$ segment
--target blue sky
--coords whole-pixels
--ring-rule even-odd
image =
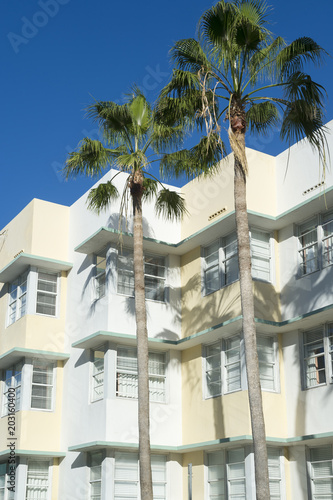
[[[201,14],[214,3],[206,0],[171,0],[167,2],[145,1],[69,0],[3,0],[0,7],[1,61],[2,72],[1,195],[0,228],[4,226],[35,197],[69,206],[91,186],[92,181],[83,179],[65,182],[59,173],[69,151],[73,151],[84,136],[97,137],[96,125],[84,117],[84,108],[94,99],[121,101],[124,93],[136,82],[152,102],[171,74],[168,51],[176,40],[195,36],[197,22]],[[289,41],[304,35],[311,36],[333,56],[332,30],[333,0],[272,0],[271,30]],[[314,79],[325,86],[328,92],[327,121],[333,119],[333,90],[331,82],[333,75],[333,59],[328,57],[325,66],[319,70],[311,71]],[[286,148],[276,133],[264,139],[248,139],[247,145],[274,155]]]

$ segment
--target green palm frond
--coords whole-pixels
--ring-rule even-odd
[[[147,101],[143,95],[137,95],[132,100],[129,105],[129,109],[132,119],[132,125],[136,134],[140,137],[146,135],[151,125],[152,111],[150,105]]]
[[[296,100],[302,100],[314,106],[322,107],[326,96],[326,92],[323,86],[313,81],[310,76],[300,72],[296,72],[290,76],[284,87],[284,93],[285,99],[292,102]]]
[[[303,37],[297,39],[283,49],[278,56],[276,61],[277,69],[281,79],[284,81],[290,78],[293,73],[302,71],[305,64],[310,62],[316,65],[321,65],[327,52],[315,42],[315,41],[308,37]]]
[[[102,210],[108,209],[111,202],[118,198],[119,194],[118,190],[110,180],[105,183],[100,183],[97,187],[90,190],[87,200],[88,206],[89,209],[94,211],[99,214]]]
[[[170,190],[166,188],[160,190],[156,199],[155,208],[156,212],[158,216],[162,216],[168,220],[179,220],[188,213],[185,206],[185,202],[182,196],[178,193]]]
[[[149,201],[157,196],[159,186],[159,182],[156,180],[148,177],[144,177],[143,184],[143,190],[144,188],[142,199],[143,197],[143,200]]]
[[[143,168],[147,165],[148,161],[147,157],[145,155],[142,150],[138,150],[133,152],[126,152],[120,155],[118,155],[114,162],[115,166],[121,170],[129,172],[135,170]]]
[[[198,144],[190,149],[185,149],[172,153],[164,155],[160,162],[160,173],[163,178],[169,178],[173,176],[177,178],[184,176],[189,179],[192,179],[197,176],[202,174],[207,175],[213,173],[218,166],[220,161],[226,154],[226,150],[217,133],[212,133],[208,136],[202,137]]]
[[[328,130],[323,125],[323,113],[321,109],[316,107],[304,100],[300,99],[290,103],[286,108],[283,117],[280,135],[281,139],[286,140],[290,145],[303,139],[306,137],[313,148],[319,152],[320,158],[325,166],[326,161],[325,156],[328,150],[326,134]]]
[[[250,130],[259,134],[265,134],[274,127],[276,127],[279,123],[279,114],[277,106],[273,102],[267,101],[263,101],[265,102],[254,103],[251,105],[246,114],[246,120]]]
[[[92,177],[101,175],[103,170],[110,166],[119,153],[119,150],[115,149],[113,150],[105,148],[100,141],[84,138],[80,144],[78,151],[76,151],[69,153],[64,170],[65,176],[67,179],[82,174]]]
[[[194,39],[190,38],[191,39],[183,39],[176,42],[174,46],[170,52],[172,62],[173,60],[177,65],[178,69],[186,71],[190,71],[196,73],[203,69],[207,72],[211,69],[211,64],[209,60],[204,51],[200,45],[199,42]]]

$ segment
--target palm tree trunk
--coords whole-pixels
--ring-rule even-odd
[[[143,178],[140,171],[134,173],[130,186],[133,203],[133,209],[134,225],[133,229],[134,249],[134,279],[137,344],[138,372],[138,415],[139,437],[139,458],[140,480],[141,500],[153,500],[150,446],[149,402],[148,350],[148,341],[146,311],[145,294],[144,271],[143,240],[142,207]]]
[[[248,392],[251,420],[254,451],[256,494],[257,500],[266,500],[270,499],[266,438],[259,370],[254,313],[254,301],[251,268],[251,256],[249,230],[246,199],[246,171],[241,158],[245,159],[245,137],[243,132],[236,131],[238,151],[234,161],[234,191],[236,222],[236,226],[238,245],[241,302],[243,321],[243,330],[245,349],[246,368],[248,385]],[[243,154],[239,155],[241,149]]]

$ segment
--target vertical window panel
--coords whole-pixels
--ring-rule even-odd
[[[21,390],[22,372],[22,368],[23,364],[24,363],[20,362],[15,365],[9,368],[4,371],[4,388],[2,402],[2,415],[8,415],[8,403],[12,393],[15,397],[15,411],[19,411],[21,404]],[[15,393],[14,393],[9,389],[15,389]]]
[[[137,399],[138,395],[138,378],[137,357],[137,353],[135,349],[120,347],[117,353],[117,365],[116,388],[116,395],[127,398],[133,398]],[[148,368],[149,376],[149,388],[150,400],[153,402],[165,402],[165,389],[166,369],[165,354],[149,352]]]
[[[102,473],[102,452],[97,452],[90,455],[90,500],[101,500]]]
[[[36,409],[48,410],[52,409],[53,380],[53,364],[48,363],[41,360],[34,360],[33,363],[32,386],[31,395],[31,408]]]
[[[49,462],[45,461],[29,460],[28,465],[27,475],[26,494],[26,500],[48,500],[49,483]]]
[[[92,401],[96,401],[104,398],[104,393],[104,349],[93,349],[92,384]]]
[[[312,496],[312,500],[333,500],[333,484],[332,449],[331,445],[310,449],[310,473]]]
[[[320,384],[326,383],[325,363],[324,346],[324,332],[322,327],[318,328],[304,333],[304,356],[305,378],[305,383],[306,387],[313,387]]]
[[[317,222],[316,217],[299,226],[299,242],[300,250],[299,250],[301,265],[301,272],[303,275],[308,274],[315,271],[319,269],[318,262],[318,251],[317,228]]]
[[[46,315],[55,316],[56,314],[57,286],[57,282],[58,276],[59,275],[45,271],[38,271],[37,291],[36,310],[37,313]]]
[[[219,341],[211,345],[206,346],[206,379],[207,397],[213,397],[222,394],[222,388],[221,365],[221,342]]]
[[[240,336],[238,335],[233,337],[232,337],[225,340],[225,354],[226,392],[230,392],[242,389],[241,388],[241,369],[240,346]]]
[[[273,337],[269,337],[257,336],[257,347],[259,364],[259,368],[261,387],[264,389],[273,391],[276,389],[275,384],[275,362],[274,341]]]
[[[252,277],[259,279],[266,281],[271,281],[270,276],[270,234],[262,231],[251,229],[251,241],[252,263]]]

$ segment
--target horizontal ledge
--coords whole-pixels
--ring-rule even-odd
[[[45,257],[28,254],[21,252],[6,266],[0,271],[0,282],[6,283],[11,281],[24,272],[27,266],[37,266],[35,267],[46,266],[50,270],[57,271],[57,272],[70,270],[73,266],[73,264],[65,261],[62,261]]]
[[[252,435],[240,435],[207,441],[177,446],[173,446],[152,444],[150,449],[154,452],[164,452],[183,453],[197,451],[207,451],[215,449],[221,445],[236,444],[247,444],[252,443]],[[67,451],[74,452],[84,452],[106,448],[119,449],[138,450],[138,443],[115,442],[103,441],[93,441],[91,442],[70,446]],[[288,438],[280,437],[271,437],[267,436],[266,441],[268,445],[292,446],[297,444],[329,439],[333,441],[333,432],[327,432],[329,433],[312,434]]]
[[[58,360],[60,361],[69,359],[70,355],[69,353],[65,353],[49,351],[45,351],[41,350],[25,348],[16,347],[0,355],[0,369],[5,369],[13,364],[16,364],[23,356],[38,357],[39,359]]]
[[[182,350],[200,344],[204,335],[206,341],[213,341],[218,338],[220,328],[226,329],[226,333],[234,333],[241,327],[242,315],[238,316],[191,335],[180,339],[174,340],[149,337],[148,340],[149,345],[158,349],[165,350],[172,346],[172,348]],[[255,318],[256,325],[264,325],[266,333],[277,333],[287,331],[291,325],[298,322],[298,327],[305,328],[312,327],[311,321],[316,322],[317,320],[315,316],[318,314],[323,314],[323,321],[329,321],[333,304],[329,305],[290,319],[278,322],[270,321],[259,318]],[[72,348],[90,349],[109,341],[119,341],[125,344],[132,345],[136,345],[136,334],[130,334],[106,331],[98,331],[90,335],[74,342]],[[257,333],[265,333],[260,331]]]
[[[57,458],[57,457],[61,458],[66,456],[66,452],[51,451],[29,450],[15,449],[15,455],[18,456],[29,456],[42,457]],[[0,457],[4,457],[9,456],[10,450],[9,448],[8,450],[4,450],[0,451]]]
[[[144,236],[144,246],[146,251],[182,255],[194,248],[206,244],[208,240],[215,237],[217,233],[222,232],[222,224],[224,229],[223,232],[234,230],[235,226],[234,220],[235,210],[231,210],[211,223],[187,237],[177,242],[172,243],[156,239],[148,236]],[[264,229],[269,230],[280,229],[283,225],[297,222],[299,213],[307,205],[311,202],[316,202],[315,210],[321,210],[321,204],[325,203],[323,193],[320,193],[284,212],[277,216],[256,212],[257,211],[248,210],[250,224],[258,225]],[[80,253],[89,254],[96,253],[109,243],[118,243],[121,234],[123,246],[132,246],[133,234],[102,226],[94,233],[76,247],[75,251]],[[333,187],[325,190],[325,197],[333,197]]]

